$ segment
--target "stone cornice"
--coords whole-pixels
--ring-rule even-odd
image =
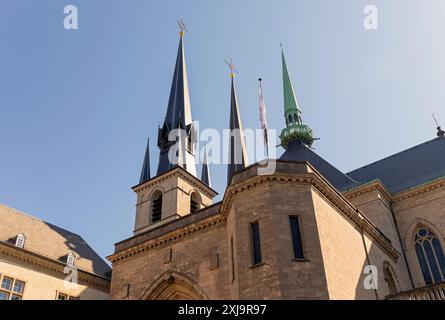
[[[377,179],[365,184],[364,184],[352,189],[343,192],[343,195],[349,200],[374,191],[378,191],[389,204],[391,203],[392,199],[392,195],[387,189],[383,183],[378,179]]]
[[[230,185],[226,191],[221,209],[221,213],[225,216],[227,216],[232,205],[234,196],[245,191],[255,188],[259,185],[266,183],[273,182],[285,183],[290,185],[301,184],[310,184],[327,199],[357,228],[365,233],[378,244],[378,246],[394,260],[396,260],[400,257],[400,253],[393,247],[388,239],[357,209],[339,192],[333,187],[307,162],[308,170],[302,170],[302,173],[288,172],[277,172],[272,175],[264,176],[253,175],[252,177],[236,184]],[[254,166],[247,170],[257,170]]]
[[[147,181],[142,184],[132,187],[132,190],[137,193],[138,193],[148,188],[162,184],[165,181],[173,177],[180,177],[196,188],[197,188],[202,192],[211,198],[214,198],[218,193],[214,190],[192,175],[181,167],[177,167],[159,176],[153,178]]]
[[[64,272],[65,264],[59,261],[46,257],[34,252],[25,249],[19,248],[4,241],[0,241],[0,256],[9,261],[23,265],[31,269],[40,271],[58,278],[63,279],[67,276]],[[76,268],[78,275],[78,283],[94,288],[105,293],[109,293],[111,280],[78,268]]]
[[[108,260],[114,264],[127,260],[129,258],[139,255],[156,248],[167,246],[175,242],[196,234],[196,233],[226,222],[226,218],[219,213],[218,214],[207,217],[201,220],[181,228],[176,229],[163,235],[136,245],[124,250],[115,253],[107,257]]]
[[[293,185],[298,184],[311,185],[312,188],[335,206],[338,210],[354,227],[368,236],[390,257],[394,260],[398,259],[400,254],[397,250],[393,248],[389,240],[357,209],[338,191],[326,180],[308,163],[292,163],[280,162],[281,168],[271,175],[257,175],[258,165],[251,166],[234,176],[243,175],[243,179],[232,179],[235,183],[230,185],[226,190],[221,206],[218,213],[202,219],[185,226],[179,226],[178,228],[156,237],[114,253],[106,258],[114,264],[124,261],[129,258],[145,253],[152,249],[170,245],[172,243],[180,240],[197,232],[225,222],[233,202],[233,198],[241,193],[255,188],[265,183],[275,182]]]
[[[393,196],[393,201],[394,203],[398,202],[415,197],[425,194],[425,193],[433,191],[443,187],[445,187],[445,177],[444,177],[432,181],[428,183],[424,184],[421,185],[405,191],[398,193]]]
[[[431,191],[433,191],[445,186],[445,177],[442,177],[406,190],[400,192],[395,194],[391,194],[382,182],[378,179],[374,180],[370,182],[359,186],[350,190],[344,192],[343,194],[347,199],[351,199],[373,191],[379,191],[379,193],[383,195],[384,199],[390,203],[394,203],[398,202],[418,196],[422,195]]]

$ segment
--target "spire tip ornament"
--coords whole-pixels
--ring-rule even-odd
[[[180,30],[179,33],[180,37],[183,37],[185,33],[186,32],[190,32],[187,29],[183,20],[183,18],[179,18],[181,19],[174,19],[176,20]]]
[[[233,78],[235,77],[235,73],[233,72],[239,73],[232,61],[232,58],[231,58],[228,60],[225,59],[225,61],[228,66],[230,70],[230,75],[229,73],[230,78],[234,79]]]

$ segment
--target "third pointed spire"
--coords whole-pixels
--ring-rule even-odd
[[[288,69],[283,50],[281,51],[282,57],[283,87],[284,107],[284,115],[286,124],[286,128],[282,130],[280,137],[281,141],[281,146],[286,150],[292,141],[298,141],[310,147],[315,140],[311,129],[307,125],[303,124],[300,107],[297,100]]]

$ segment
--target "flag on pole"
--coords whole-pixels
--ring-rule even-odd
[[[262,80],[260,77],[259,82],[259,115],[262,131],[263,129],[263,136],[264,140],[265,152],[266,157],[268,157],[269,156],[268,151],[268,140],[267,125],[267,121],[266,117],[267,117],[265,104],[263,95]]]

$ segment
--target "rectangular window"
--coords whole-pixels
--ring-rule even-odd
[[[4,276],[2,281],[1,288],[7,290],[11,290],[13,279],[9,277]]]
[[[4,291],[0,291],[0,300],[9,300],[9,293]]]
[[[251,224],[251,229],[252,249],[252,260],[253,266],[262,262],[261,252],[260,235],[259,226],[258,222]]]
[[[232,284],[235,280],[235,268],[234,253],[234,249],[233,238],[232,236],[230,241],[231,253],[231,264],[232,280]]]
[[[15,280],[13,290],[15,293],[22,294],[24,289],[24,282],[17,280]]]
[[[301,237],[299,219],[297,216],[290,216],[290,223],[292,239],[294,254],[294,258],[297,259],[304,259],[303,249],[301,239]]]
[[[0,300],[22,300],[25,287],[25,282],[6,276],[2,276],[0,273],[0,284],[1,282],[0,291]]]
[[[64,294],[59,292],[57,295],[57,300],[68,300],[68,295]]]
[[[56,300],[79,300],[79,297],[71,296],[67,294],[61,292],[57,292]]]

